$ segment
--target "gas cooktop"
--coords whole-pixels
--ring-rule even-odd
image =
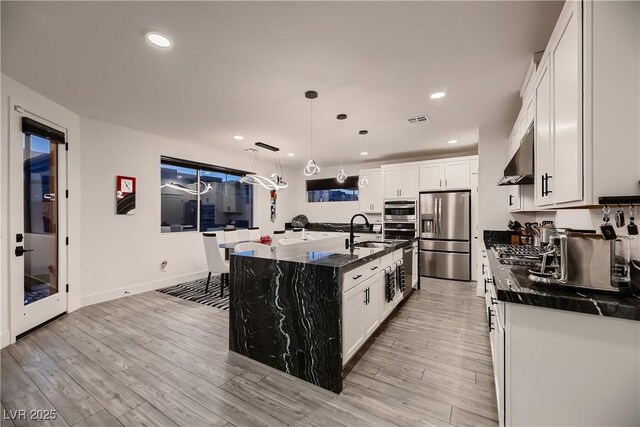
[[[501,264],[509,265],[530,266],[539,265],[542,258],[542,251],[537,247],[529,245],[514,245],[500,244],[494,246],[492,249],[493,253]]]

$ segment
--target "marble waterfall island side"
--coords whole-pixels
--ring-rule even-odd
[[[230,275],[231,279],[230,294],[229,340],[230,350],[238,353],[336,393],[340,393],[342,389],[341,312],[342,296],[339,281],[339,267],[326,263],[314,263],[314,254],[305,252],[300,260],[293,256],[291,260],[238,255],[231,255]],[[340,254],[337,258],[351,258],[351,256]]]

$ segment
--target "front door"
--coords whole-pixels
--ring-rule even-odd
[[[64,188],[66,188],[66,172],[65,129],[56,128],[45,120],[28,114],[19,108],[11,108],[9,128],[10,192],[10,267],[10,291],[11,333],[12,339],[58,315],[67,312],[66,273],[66,201]]]

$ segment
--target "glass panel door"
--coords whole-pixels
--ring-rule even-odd
[[[58,143],[32,134],[23,134],[23,157],[24,189],[23,207],[24,213],[24,240],[23,244],[24,280],[24,296],[23,300],[25,306],[53,295],[59,293],[58,272],[59,259],[58,249]]]

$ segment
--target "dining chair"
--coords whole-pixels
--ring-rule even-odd
[[[225,243],[225,233],[221,230],[220,230],[215,233],[218,240],[218,245]],[[219,250],[224,261],[225,259],[226,261],[226,249],[224,248],[219,248]]]
[[[247,252],[251,251],[254,255],[259,256],[270,257],[271,253],[271,247],[260,243],[252,242],[242,242],[235,245],[234,249],[234,253],[243,252]]]
[[[212,274],[221,274],[221,292],[220,297],[223,297],[224,293],[224,283],[229,284],[229,263],[225,261],[219,250],[219,244],[217,236],[218,233],[203,233],[203,239],[209,272],[205,289],[205,293],[208,293],[208,288]]]
[[[285,237],[285,230],[277,230],[273,232],[272,241],[272,246],[277,244],[279,240],[280,240]]]
[[[225,243],[231,243],[240,241],[237,229],[233,228],[235,229],[228,229],[224,231],[225,241]]]
[[[286,237],[281,239],[277,242],[279,246],[280,245],[284,245],[283,246],[296,244],[305,242],[303,239],[295,237]]]
[[[250,240],[250,233],[249,229],[239,229],[237,230],[238,236],[238,241],[246,241]]]
[[[259,240],[261,236],[261,232],[259,227],[252,227],[250,228],[249,229],[249,240]]]

